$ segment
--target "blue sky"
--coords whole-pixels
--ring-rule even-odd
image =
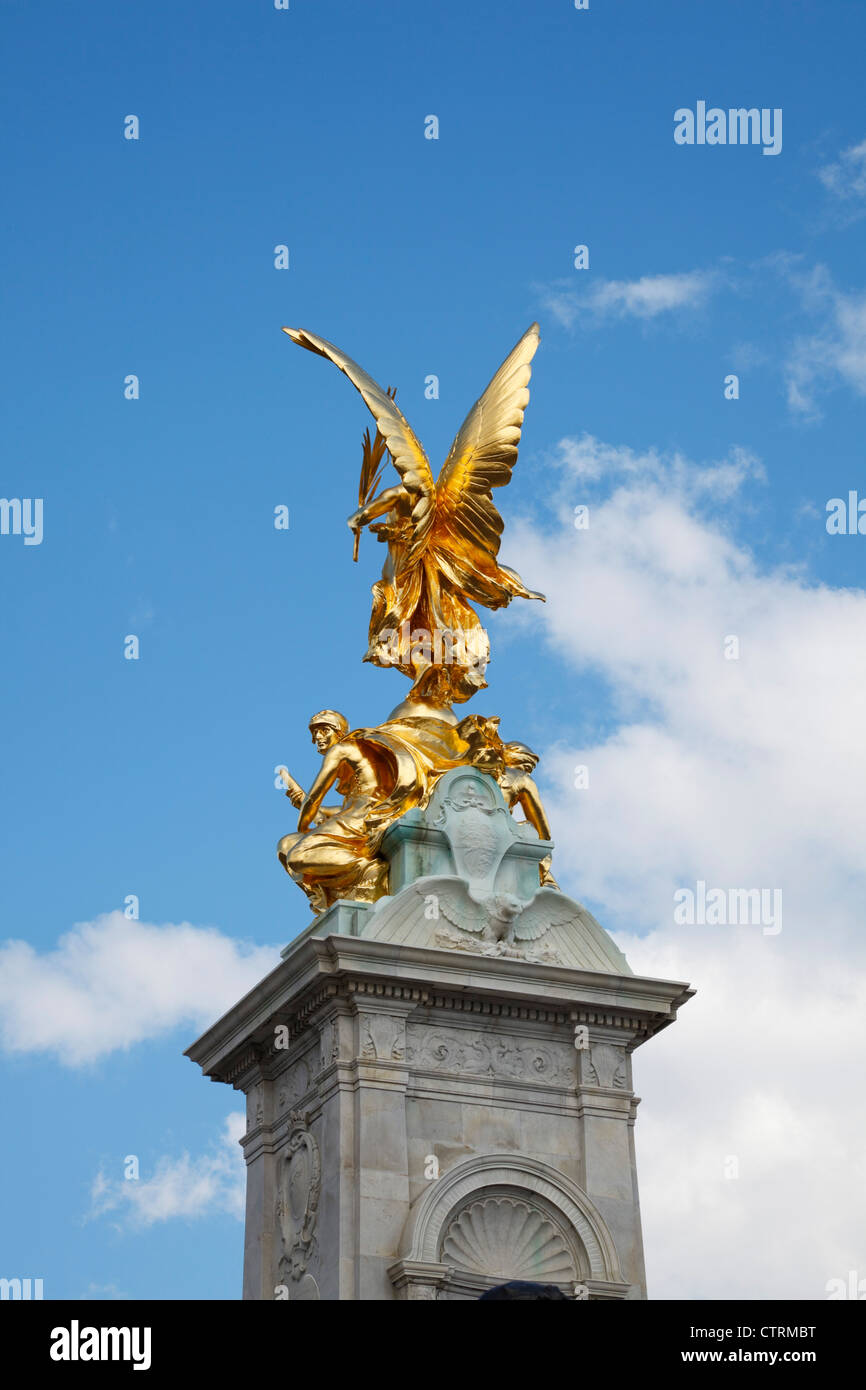
[[[0,936],[30,946],[5,948],[3,1097],[16,1136],[3,1161],[3,1274],[44,1278],[46,1297],[237,1297],[242,1257],[234,1148],[222,1132],[240,1097],[205,1083],[181,1051],[308,921],[304,899],[279,870],[273,847],[294,824],[272,772],[283,761],[306,786],[317,764],[305,723],[323,704],[342,709],[354,726],[382,721],[406,689],[402,677],[360,664],[380,550],[367,536],[355,567],[344,519],[354,507],[365,407],[343,378],[278,332],[284,322],[335,341],[397,395],[436,466],[471,403],[532,319],[542,325],[519,464],[501,507],[507,527],[501,556],[555,601],[493,617],[490,690],[474,703],[545,755],[539,778],[561,817],[562,881],[616,930],[662,943],[670,884],[712,872],[739,883],[750,859],[731,801],[705,814],[706,840],[677,843],[667,863],[649,828],[682,822],[689,796],[712,798],[695,760],[715,739],[720,765],[768,769],[765,784],[735,784],[752,805],[804,760],[817,780],[803,806],[845,805],[831,873],[845,970],[863,865],[841,841],[861,812],[862,686],[852,661],[863,640],[864,537],[826,534],[826,501],[866,485],[864,465],[866,126],[861,84],[866,12],[855,0],[728,0],[719,6],[596,0],[582,13],[565,1],[354,5],[297,0],[283,13],[264,0],[26,5],[4,5],[2,64],[5,305],[2,495],[44,499],[43,543],[2,535],[4,776]],[[783,109],[783,150],[675,145],[674,110],[698,103]],[[762,642],[766,668],[738,671],[744,691],[702,724],[690,711],[731,672],[684,659],[683,644],[741,629]],[[792,1008],[815,914],[806,888],[791,878],[792,926],[760,996]],[[839,1213],[822,1214],[812,1245],[791,1253],[807,1298],[855,1254],[840,1237],[813,1254]],[[568,795],[571,764],[635,749],[591,814]],[[144,972],[147,961],[174,973],[171,982],[131,986],[130,1023],[91,1024],[112,993],[113,971]],[[640,783],[648,729],[673,741],[659,764],[679,789],[663,806]],[[609,522],[613,543],[579,554],[568,515],[585,501]],[[676,648],[654,659],[638,593],[669,626]],[[116,1184],[131,1153],[152,1185],[138,1207]],[[648,1158],[650,1223],[671,1173],[658,1147]],[[663,1106],[677,1027],[643,1093]],[[828,817],[798,807],[804,844],[823,850]],[[619,845],[601,832],[639,802],[646,816]],[[780,1136],[797,1092],[792,1075],[777,1095]],[[104,917],[138,895],[140,924]],[[834,740],[850,731],[848,772],[838,773]],[[758,1272],[753,1296],[773,1294],[781,1273]],[[660,1254],[659,1288],[681,1296]],[[589,246],[589,270],[573,269],[574,245]],[[288,505],[290,530],[273,529],[273,508]],[[141,638],[138,662],[122,655],[127,633]],[[127,374],[140,377],[140,400],[123,398]],[[140,139],[122,138],[127,115],[140,117]],[[274,269],[276,245],[289,245],[290,269]],[[745,1147],[765,1133],[741,1115]],[[427,374],[439,375],[440,399],[424,399]],[[723,397],[729,372],[740,376],[739,400]],[[439,116],[439,140],[423,138],[427,115]],[[767,848],[772,883],[788,872]],[[829,644],[797,648],[807,630]]]

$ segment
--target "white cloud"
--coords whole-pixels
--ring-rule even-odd
[[[843,200],[866,198],[866,139],[860,143],[843,150],[836,161],[825,166],[818,171],[818,176],[828,191]]]
[[[228,1115],[219,1142],[210,1153],[193,1158],[185,1152],[176,1158],[165,1156],[157,1160],[152,1177],[133,1180],[107,1178],[103,1169],[98,1173],[91,1188],[91,1218],[114,1214],[119,1224],[139,1229],[178,1218],[194,1219],[227,1213],[242,1221],[245,1207],[245,1165],[239,1141],[245,1130],[245,1116],[241,1110]]]
[[[117,910],[77,926],[60,938],[55,949],[40,953],[24,941],[9,940],[0,945],[0,1038],[6,1051],[52,1053],[62,1064],[75,1067],[167,1032],[181,1024],[202,1028],[213,1022],[278,963],[277,949],[237,943],[217,931],[187,924],[158,926],[127,918]]]
[[[662,314],[702,307],[719,284],[719,274],[714,271],[693,271],[669,274],[646,275],[632,281],[600,280],[595,277],[585,285],[573,286],[561,281],[542,292],[545,305],[566,328],[571,328],[577,320],[585,317],[597,319],[634,317],[647,320]]]
[[[579,705],[581,672],[605,679],[615,729],[580,746],[567,736],[545,753],[540,767],[557,849],[553,868],[566,888],[597,906],[637,970],[691,981],[699,990],[674,1027],[635,1054],[640,1110],[637,1141],[650,1277],[655,1297],[823,1297],[827,1279],[866,1271],[865,1118],[857,1095],[866,1008],[866,953],[862,905],[866,895],[866,739],[862,736],[866,675],[866,593],[813,583],[802,570],[764,567],[731,533],[739,495],[754,484],[758,467],[743,451],[705,469],[651,450],[642,454],[584,439],[563,442],[559,529],[513,528],[509,550],[518,569],[549,597],[532,615],[560,657],[576,671],[575,700]],[[702,879],[712,887],[782,889],[784,930],[776,937],[752,927],[677,926],[673,919],[673,891]],[[574,530],[570,504],[590,503],[590,529]],[[740,660],[724,660],[724,638],[739,636]],[[589,767],[589,790],[573,788],[577,764]],[[740,1178],[723,1178],[727,1155],[739,1156]]]
[[[620,892],[631,911],[638,883],[646,903],[647,872],[656,886],[653,904],[667,903],[684,872],[708,879],[734,867],[738,885],[763,870],[762,882],[776,884],[781,871],[793,867],[799,876],[818,848],[824,854],[823,877],[832,867],[865,883],[861,832],[866,820],[866,742],[860,733],[866,680],[866,593],[817,585],[790,568],[765,571],[729,533],[737,494],[758,469],[743,450],[708,468],[697,468],[681,457],[614,449],[587,437],[560,445],[567,487],[576,503],[591,500],[591,479],[601,468],[612,485],[606,498],[591,506],[589,530],[575,530],[565,501],[560,530],[551,535],[526,528],[513,530],[509,550],[549,600],[530,614],[567,662],[606,676],[623,720],[614,736],[594,748],[590,794],[573,791],[572,764],[587,761],[588,749],[562,749],[553,764],[558,800],[573,829],[585,875],[583,890],[616,907]],[[740,660],[725,660],[724,645],[727,635],[739,637]],[[636,839],[624,865],[620,848]]]
[[[616,937],[633,968],[652,976],[692,979],[699,991],[682,1011],[675,1026],[637,1051],[634,1058],[635,1086],[642,1099],[635,1133],[650,1296],[673,1298],[825,1298],[827,1281],[856,1268],[866,1277],[866,1168],[862,1106],[850,1104],[863,1042],[866,978],[863,964],[809,949],[788,950],[783,938],[767,939],[752,929],[692,928],[680,932],[658,931],[643,939]]]

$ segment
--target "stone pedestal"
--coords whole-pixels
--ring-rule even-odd
[[[555,1283],[573,1298],[606,1299],[646,1296],[633,1134],[637,1103],[632,1084],[632,1053],[670,1021],[692,992],[683,984],[635,977],[607,934],[582,907],[554,890],[538,890],[537,863],[550,849],[509,816],[493,779],[461,769],[442,780],[428,810],[405,818],[389,832],[392,896],[374,904],[338,902],[285,950],[281,964],[187,1051],[205,1074],[246,1093],[247,1131],[243,1143],[248,1170],[243,1297],[253,1299],[464,1300],[510,1278]]]

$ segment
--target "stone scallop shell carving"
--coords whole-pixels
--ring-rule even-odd
[[[577,1274],[573,1257],[557,1227],[539,1211],[521,1200],[505,1197],[490,1197],[473,1203],[460,1212],[448,1228],[442,1247],[442,1262],[471,1273],[507,1280],[566,1283],[575,1281]]]

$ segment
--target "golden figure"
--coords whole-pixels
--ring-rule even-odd
[[[383,391],[362,369],[331,344],[302,330],[284,329],[296,343],[333,361],[356,386],[376,420],[376,436],[365,433],[358,509],[349,519],[357,554],[360,531],[367,525],[389,549],[381,580],[375,584],[366,661],[399,669],[414,682],[408,696],[380,727],[351,730],[340,712],[324,709],[310,719],[310,735],[322,757],[321,769],[307,792],[284,770],[285,792],[299,810],[297,831],[279,841],[278,855],[288,874],[303,888],[317,914],[341,898],[374,901],[387,892],[387,863],[379,852],[385,830],[414,806],[425,806],[438,779],[453,767],[472,765],[498,780],[510,810],[518,806],[542,839],[550,839],[549,826],[532,773],[539,759],[524,744],[503,744],[497,717],[470,715],[459,721],[449,704],[464,702],[485,685],[484,672],[489,656],[487,636],[471,603],[497,609],[518,597],[544,599],[497,559],[503,523],[492,501],[492,489],[508,483],[516,457],[539,329],[534,323],[511,352],[461,426],[436,483],[422,447],[395,402],[393,390]],[[400,483],[376,494],[386,454],[394,462]],[[541,883],[555,888],[548,856],[540,867]],[[333,788],[342,798],[340,805],[325,806],[324,799]]]
[[[287,795],[297,804],[298,793],[302,795],[297,833],[283,837],[278,846],[278,855],[287,872],[306,891],[315,910],[321,911],[351,888],[351,897],[371,900],[381,894],[384,865],[368,852],[366,817],[379,792],[379,772],[349,734],[348,720],[338,712],[326,709],[313,716],[309,724],[312,740],[323,757],[322,768],[305,796],[293,779],[287,779]],[[323,807],[323,798],[334,785],[343,798],[341,807]]]
[[[538,787],[531,775],[540,758],[523,742],[503,743],[499,734],[499,718],[471,715],[463,719],[458,726],[458,732],[465,741],[469,750],[468,760],[479,770],[496,778],[510,811],[519,806],[527,821],[537,832],[539,839],[549,841],[551,837],[550,827]],[[539,865],[541,886],[556,888],[560,887],[551,873],[551,855],[546,855]]]
[[[498,780],[505,769],[505,747],[499,733],[500,718],[476,715],[470,715],[463,718],[457,726],[458,733],[464,740],[469,751],[467,761],[480,771],[487,773]]]
[[[286,793],[299,808],[298,831],[281,838],[276,851],[286,871],[305,890],[316,913],[322,911],[339,898],[373,901],[387,891],[387,862],[377,854],[386,828],[413,806],[424,804],[440,775],[469,761],[469,748],[452,723],[436,718],[392,719],[377,728],[349,731],[349,724],[341,713],[327,709],[313,716],[309,724],[312,740],[323,757],[321,768],[307,793],[285,772]],[[324,798],[333,787],[343,798],[341,806],[323,806]]]
[[[496,610],[518,597],[543,600],[544,595],[528,590],[517,573],[497,561],[503,522],[492,500],[492,489],[508,484],[517,455],[533,357],[539,341],[538,324],[533,324],[502,364],[458,431],[438,479],[434,481],[427,455],[396,403],[365,371],[331,343],[303,330],[283,329],[297,344],[332,361],[353,382],[376,420],[376,440],[366,437],[361,493],[364,498],[386,448],[401,481],[360,506],[347,521],[356,538],[366,525],[389,547],[382,577],[372,588],[373,601],[366,660],[381,666],[394,666],[414,681],[407,701],[438,708],[465,701],[485,686],[484,673],[489,657],[488,639],[471,602]]]
[[[540,759],[526,744],[519,742],[510,742],[504,745],[504,768],[497,779],[509,809],[519,806],[523,811],[527,822],[535,828],[541,840],[551,841],[550,826],[537,785],[531,775]],[[560,887],[551,873],[551,855],[546,855],[539,865],[541,886],[554,888]]]

